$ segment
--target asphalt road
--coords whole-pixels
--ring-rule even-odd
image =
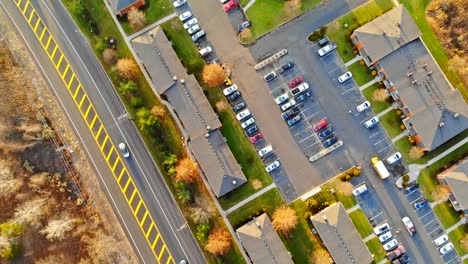
[[[84,38],[63,6],[60,1],[49,1],[35,0],[31,2],[51,32],[72,66],[94,105],[113,142],[127,142],[132,156],[126,160],[127,167],[163,237],[176,263],[185,258],[191,263],[206,263],[204,257],[192,234],[186,225],[181,212],[156,165],[150,156],[132,120],[125,118],[118,118],[125,113],[124,107],[107,76]],[[142,263],[156,263],[155,258],[130,208],[122,194],[101,153],[63,83],[52,64],[24,19],[12,2],[8,0],[1,0],[2,7],[7,12],[29,48],[45,79],[66,115],[71,126],[78,137],[86,154],[91,162],[104,190],[136,253]]]

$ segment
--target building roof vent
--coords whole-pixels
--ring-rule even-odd
[[[206,133],[205,136],[207,138],[209,138],[210,134],[208,133]]]
[[[427,72],[428,77],[429,76],[433,73],[432,69],[431,71]]]
[[[408,71],[407,73],[407,77],[409,77],[413,75],[413,71]]]
[[[454,113],[453,116],[454,118],[458,118],[459,117],[459,113]]]
[[[232,183],[234,185],[238,184],[237,183],[236,180],[233,180]]]
[[[384,30],[382,33],[383,36],[386,36],[386,32]]]
[[[327,223],[328,225],[328,219],[326,215],[323,215],[322,217],[326,224]]]
[[[444,122],[440,122],[439,125],[439,127],[442,127],[446,124]]]
[[[206,126],[206,128],[209,132],[211,130],[211,126],[207,125],[209,126]]]
[[[401,27],[401,26],[400,22],[397,22],[397,26],[400,27]]]

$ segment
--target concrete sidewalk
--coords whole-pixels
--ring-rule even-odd
[[[373,80],[367,83],[362,86],[359,87],[360,91],[362,91],[368,87],[380,81],[380,78],[379,77],[375,77]]]
[[[238,203],[225,211],[226,215],[234,211],[251,201],[268,191],[276,187],[275,183],[273,183],[268,186],[252,195]]]

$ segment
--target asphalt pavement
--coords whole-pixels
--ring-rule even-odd
[[[195,239],[185,223],[183,216],[178,206],[140,136],[132,120],[125,117],[125,109],[107,75],[102,68],[86,40],[80,32],[60,1],[49,1],[35,0],[31,2],[51,32],[72,66],[95,107],[113,142],[127,142],[132,156],[126,160],[126,165],[173,257],[176,263],[185,258],[191,263],[206,263],[204,257]],[[155,257],[130,208],[120,190],[89,130],[62,81],[25,20],[11,1],[1,0],[2,6],[9,15],[28,46],[54,95],[67,116],[70,124],[79,139],[86,154],[89,158],[108,198],[130,241],[142,263],[156,263]]]

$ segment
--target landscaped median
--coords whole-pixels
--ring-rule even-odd
[[[434,213],[436,214],[440,221],[443,227],[446,229],[452,226],[462,219],[460,218],[460,214],[453,209],[449,200],[448,202],[443,202],[433,207]]]
[[[375,263],[378,263],[385,258],[386,254],[386,253],[380,241],[379,241],[378,237],[375,237],[366,242],[366,244],[370,252],[374,255],[374,259]]]
[[[456,250],[459,255],[462,256],[468,254],[468,224],[462,224],[451,232],[448,235]]]
[[[348,65],[348,70],[352,73],[354,81],[355,81],[358,86],[362,86],[370,82],[375,78],[365,63],[364,60],[358,60],[360,61],[354,63],[349,66]]]
[[[391,111],[380,117],[380,121],[391,138],[395,138],[396,137],[405,131],[406,127],[403,125],[401,117],[402,113],[401,110],[396,109]]]
[[[373,233],[373,229],[367,217],[361,209],[358,209],[348,214],[350,217],[352,221],[359,233],[362,238],[365,238]]]

